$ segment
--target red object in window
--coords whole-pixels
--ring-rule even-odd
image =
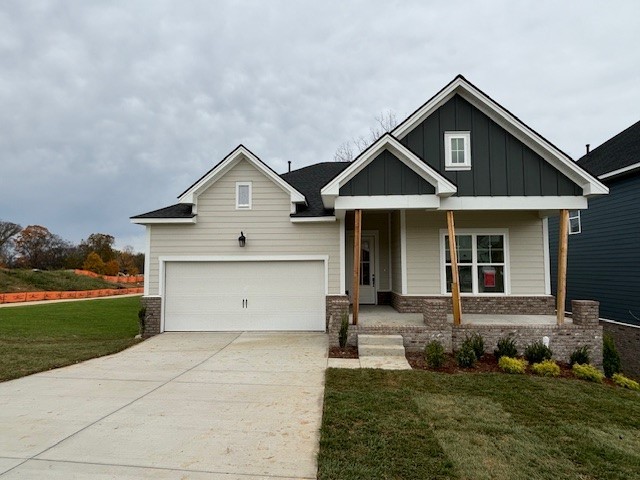
[[[495,288],[496,284],[496,270],[493,268],[483,268],[483,273],[484,287],[487,288]]]

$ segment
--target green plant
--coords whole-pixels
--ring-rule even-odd
[[[428,343],[425,347],[424,355],[427,365],[432,368],[438,368],[445,364],[445,354],[443,345],[439,342],[434,340]]]
[[[516,357],[518,352],[516,347],[515,340],[511,337],[504,337],[499,339],[497,343],[497,347],[494,351],[494,354],[497,360],[504,356],[511,357]]]
[[[603,367],[606,377],[611,378],[615,374],[620,372],[621,368],[621,363],[619,355],[612,336],[605,334],[603,340]]]
[[[484,352],[484,341],[482,336],[475,331],[471,336],[466,338],[465,341],[468,341],[473,349],[477,359],[479,359],[483,356]]]
[[[146,306],[142,306],[138,311],[138,312],[139,335],[143,335],[145,330],[146,310],[147,312]]]
[[[583,365],[579,364],[574,364],[572,368],[574,375],[578,378],[592,382],[601,383],[604,377],[603,373],[599,371],[596,367],[588,364]]]
[[[526,360],[506,356],[502,356],[499,360],[498,365],[500,369],[507,373],[514,374],[524,374],[528,363]]]
[[[536,341],[526,347],[524,352],[524,356],[531,364],[535,363],[539,363],[545,360],[551,359],[552,355],[552,350],[541,341]]]
[[[560,368],[555,361],[551,360],[546,360],[539,363],[532,364],[532,371],[537,375],[548,377],[556,377],[560,375]]]
[[[341,320],[341,324],[339,332],[339,342],[340,348],[345,348],[347,344],[348,337],[349,321],[349,317],[347,313],[343,313]]]
[[[633,390],[640,391],[640,383],[628,378],[623,375],[619,373],[614,373],[611,379],[619,386]]]
[[[570,356],[570,365],[572,366],[575,364],[589,364],[590,362],[589,346],[585,345],[576,349]]]
[[[460,349],[456,353],[456,361],[459,366],[465,368],[470,368],[474,366],[477,360],[477,358],[473,348],[470,342],[465,339],[462,344]]]

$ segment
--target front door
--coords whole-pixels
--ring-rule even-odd
[[[377,296],[375,270],[375,261],[376,257],[375,246],[375,235],[362,234],[361,243],[360,283],[359,298],[359,304],[376,304]],[[352,295],[353,291],[352,284],[353,286],[353,235],[350,235],[347,248],[350,252],[346,275],[350,286],[349,292],[351,303],[353,299]]]

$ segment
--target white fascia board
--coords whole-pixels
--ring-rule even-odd
[[[388,150],[392,153],[409,168],[434,187],[438,196],[444,197],[452,195],[457,192],[457,187],[435,170],[422,161],[395,138],[387,133],[372,145],[346,169],[320,190],[325,208],[334,208],[336,198],[339,196],[339,189],[353,178],[375,159],[384,149]]]
[[[360,210],[400,209],[428,209],[432,210],[440,208],[443,199],[435,195],[391,195],[387,196],[357,196],[339,197],[335,199],[335,211],[362,209]]]
[[[588,201],[586,197],[580,196],[562,196],[558,197],[550,196],[517,196],[487,197],[472,196],[468,197],[451,197],[440,200],[440,210],[500,210],[504,211],[515,210],[547,210],[568,209],[573,210],[586,209],[588,205]]]
[[[291,203],[305,203],[306,200],[303,194],[298,191],[271,170],[259,159],[244,147],[240,145],[220,164],[178,198],[179,203],[195,203],[197,196],[213,184],[241,160],[245,159],[282,189],[285,192],[290,194]]]
[[[329,223],[337,221],[335,216],[323,216],[321,217],[290,217],[290,221],[293,223]]]
[[[590,196],[608,194],[608,189],[602,183],[582,169],[569,157],[523,123],[499,105],[462,78],[458,78],[442,91],[390,133],[395,137],[401,139],[409,133],[416,126],[456,94],[459,95],[488,116],[559,170],[570,179],[583,188],[583,194]]]
[[[193,217],[189,218],[150,218],[130,219],[130,222],[134,224],[146,225],[153,224],[193,224],[197,223],[197,217]]]
[[[632,171],[636,169],[640,169],[640,163],[636,163],[626,167],[608,172],[599,176],[598,175],[598,179],[602,180],[618,175]]]

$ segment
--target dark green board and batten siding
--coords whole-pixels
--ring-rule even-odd
[[[458,187],[457,196],[573,196],[582,195],[582,189],[529,148],[460,96],[455,95],[399,141]],[[470,171],[445,171],[444,136],[445,131],[471,131],[471,149],[472,167]]]
[[[435,188],[407,166],[388,150],[384,150],[346,184],[340,188],[339,195],[344,196],[403,195],[435,194]]]
[[[581,233],[568,236],[567,299],[566,310],[571,310],[571,300],[586,299],[600,301],[600,317],[640,325],[640,174],[607,182],[610,191],[608,195],[590,199],[588,209],[581,211]],[[551,217],[549,221],[549,240],[551,268],[552,294],[556,294],[558,239],[558,217]]]

